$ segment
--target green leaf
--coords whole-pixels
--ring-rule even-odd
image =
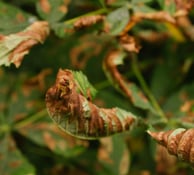
[[[87,98],[89,97],[90,98],[91,96],[92,100],[95,96],[97,92],[95,88],[91,85],[87,78],[82,72],[78,71],[73,71],[73,75],[76,81],[76,83],[79,89],[78,90]]]
[[[2,2],[0,2],[0,33],[3,34],[8,34],[17,32],[22,30],[25,28],[33,22],[37,20],[38,19],[34,16],[28,13],[24,12],[20,9]]]
[[[74,33],[75,33],[74,27],[72,23],[69,24],[65,23],[53,23],[51,26],[51,27],[54,31],[57,36],[61,38],[65,37],[70,36]]]
[[[2,175],[18,175],[22,174],[29,175],[35,175],[35,169],[27,160],[21,153],[17,148],[14,141],[11,136],[8,135],[3,138],[3,140],[1,137],[0,143],[1,147],[0,152],[0,160],[1,164],[0,165],[0,171]]]
[[[129,1],[127,0],[118,0],[120,1],[115,1],[110,4],[111,6],[116,7],[126,6],[127,7],[129,3]]]
[[[172,15],[175,13],[176,9],[176,4],[174,0],[164,1],[166,0],[158,0],[159,5],[161,6],[163,10],[168,12]]]
[[[140,4],[142,5],[136,5],[136,3],[133,7],[134,12],[138,12],[147,13],[151,13],[156,11],[156,10],[148,6],[143,4],[144,5]]]
[[[131,3],[133,4],[144,3],[148,3],[154,1],[152,0],[132,0]]]
[[[125,27],[128,23],[130,18],[128,8],[126,7],[123,7],[119,8],[108,14],[107,18],[106,19],[106,20],[110,27],[110,34],[115,35],[117,35],[122,32]]]
[[[151,89],[154,95],[157,100],[161,100],[161,98],[165,98],[171,92],[175,89],[179,82],[179,78],[181,77],[176,75],[180,75],[180,69],[176,62],[174,62],[176,61],[171,59],[172,63],[168,63],[170,62],[167,60],[166,60],[162,63],[156,66],[153,72],[153,74],[151,84]]]
[[[30,84],[31,81],[27,77],[27,73],[13,74],[8,72],[4,72],[2,68],[2,76],[0,76],[0,87],[1,89],[4,93],[4,95],[0,96],[0,104],[3,104],[3,108],[1,111],[7,124],[11,125],[15,123],[16,121],[24,119],[25,117],[37,112],[38,111],[43,108],[44,108],[44,105],[41,98],[44,94],[43,93],[39,88],[38,84],[34,85]]]
[[[172,15],[176,12],[176,4],[174,0],[171,0],[171,2],[169,4],[164,6],[164,10],[168,12]]]
[[[193,103],[194,95],[194,83],[183,86],[179,91],[173,93],[166,101],[163,107],[165,111],[165,112],[169,114],[169,116],[174,117],[185,117],[185,119],[193,119],[190,121],[193,121],[194,109],[194,101]]]
[[[88,141],[79,141],[77,139],[73,138],[67,134],[62,132],[59,128],[50,121],[48,116],[44,115],[46,119],[47,120],[44,119],[21,128],[19,132],[26,137],[31,140],[35,143],[41,146],[48,147],[49,149],[57,154],[61,155],[65,157],[74,157],[79,155],[83,152],[84,152],[86,148],[83,144]]]
[[[38,1],[36,6],[38,14],[45,20],[46,20],[51,23],[59,21],[66,15],[67,11],[67,5],[69,5],[65,2],[67,1],[61,0],[46,0],[48,1],[44,1],[44,3],[40,1]]]

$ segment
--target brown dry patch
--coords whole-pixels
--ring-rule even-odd
[[[39,3],[41,8],[43,12],[47,14],[50,13],[51,9],[51,6],[48,0],[39,0]]]
[[[19,99],[18,93],[14,92],[11,94],[11,98],[12,102],[15,102],[16,103]]]
[[[103,162],[105,162],[109,164],[113,164],[113,160],[111,158],[111,154],[113,150],[113,146],[112,139],[111,137],[107,138],[100,139],[100,144],[101,142],[100,148],[98,150],[98,156],[97,154],[98,160],[99,160]]]
[[[64,14],[66,14],[68,11],[68,9],[66,5],[63,5],[59,6],[59,11]]]
[[[164,41],[171,36],[166,32],[160,33],[153,31],[141,31],[138,33],[138,37],[141,39],[147,41],[145,42],[154,43],[160,43]]]
[[[180,108],[181,112],[189,113],[192,109],[194,106],[194,100],[190,100],[192,101],[185,101],[185,102]]]
[[[48,147],[52,150],[54,150],[56,146],[56,141],[52,136],[50,133],[45,131],[43,134],[43,138]]]
[[[87,35],[87,36],[82,37],[80,41],[83,44],[79,45],[78,45],[71,49],[70,54],[71,62],[72,66],[79,69],[83,69],[87,64],[88,60],[95,56],[100,55],[98,54],[102,51],[103,47],[102,45],[97,43],[97,42],[91,40],[91,36]]]
[[[122,175],[126,175],[128,173],[129,163],[129,152],[127,148],[126,148],[123,153],[121,160],[119,164],[120,164],[119,167],[119,174]]]
[[[181,12],[187,14],[194,6],[194,0],[174,0],[176,4],[177,11],[183,11]]]
[[[25,81],[25,86],[32,87],[38,87],[42,92],[45,88],[45,78],[52,73],[52,69],[49,68],[47,69],[42,70],[39,74],[33,77],[28,79],[28,80]]]
[[[18,21],[21,23],[26,21],[25,16],[23,14],[19,13],[16,15],[17,22]]]
[[[25,118],[27,114],[25,113],[21,113],[14,115],[14,121],[18,121],[24,119]]]
[[[100,15],[96,15],[92,16],[88,16],[79,18],[74,24],[74,28],[76,29],[80,29],[83,28],[88,27],[104,20],[104,16]]]
[[[16,161],[9,162],[9,167],[12,168],[16,168],[22,164],[21,160],[14,160]]]
[[[158,22],[167,22],[173,24],[177,23],[176,22],[175,18],[168,13],[169,12],[162,11],[158,11],[156,12],[146,13],[140,12],[134,13],[130,20],[126,26],[120,34],[120,36],[126,35],[128,32],[129,31],[136,25],[143,20],[152,20]],[[108,33],[108,28],[106,29],[107,31]]]
[[[173,174],[175,175],[176,172],[172,172],[176,170],[175,168],[177,165],[177,160],[175,156],[169,155],[169,154],[165,147],[161,146],[162,145],[157,145],[156,150],[155,158],[156,162],[156,168],[157,174],[163,175],[161,174],[169,175],[173,175]]]
[[[121,45],[126,51],[130,52],[134,52],[138,53],[141,47],[140,46],[137,42],[135,38],[131,36],[130,36],[127,34],[123,35],[121,35],[120,39],[119,37],[119,41]]]

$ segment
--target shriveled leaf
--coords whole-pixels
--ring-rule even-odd
[[[22,174],[31,175],[35,175],[35,169],[27,160],[21,153],[17,148],[14,141],[11,136],[7,135],[6,137],[0,140],[1,149],[0,150],[0,163],[1,161],[0,167],[0,171],[2,175],[15,175]]]
[[[100,140],[101,145],[98,151],[98,158],[99,160],[102,164],[104,168],[108,169],[110,174],[115,175],[124,175],[128,173],[130,164],[130,154],[125,141],[123,137],[116,135],[115,136],[107,138],[104,138]]]
[[[77,87],[78,87],[78,89],[82,95],[83,94],[86,98],[94,98],[97,92],[95,88],[91,85],[86,76],[80,71],[73,71],[73,75],[75,79]]]
[[[43,43],[49,33],[49,29],[48,24],[47,22],[36,22],[34,23],[23,31],[18,33],[7,35],[9,36],[0,36],[0,65],[10,66],[11,63],[14,63],[16,67],[19,67],[23,59],[24,55],[28,54],[31,47],[37,44],[38,43]]]
[[[38,0],[37,5],[37,10],[40,16],[45,20],[49,21],[51,23],[56,22],[62,19],[66,14],[68,10],[67,6],[68,6],[69,1],[57,0]]]
[[[18,32],[22,30],[28,26],[33,22],[36,20],[37,20],[36,17],[23,11],[20,9],[8,4],[1,2],[0,3],[0,34],[9,34],[14,32]]]
[[[68,70],[62,70],[60,69],[57,75],[56,81],[54,85],[47,91],[46,96],[46,104],[48,112],[53,121],[64,131],[75,137],[83,139],[96,139],[118,133],[130,130],[137,125],[139,121],[138,117],[130,112],[123,109],[117,108],[118,107],[107,109],[109,108],[101,108],[92,103],[92,102],[77,91],[77,84],[74,78],[72,71]]]
[[[140,108],[149,110],[154,113],[156,113],[152,106],[145,96],[143,94],[141,90],[132,82],[126,80],[119,72],[117,68],[117,66],[123,64],[123,61],[126,55],[125,53],[116,51],[111,51],[104,61],[104,70],[107,77],[110,81],[114,87],[130,99],[131,103],[135,106]]]
[[[125,27],[129,21],[130,17],[129,12],[127,7],[122,7],[120,8],[119,8],[108,14],[107,18],[106,19],[107,22],[109,27],[110,33],[111,34],[113,35],[117,35],[122,32]]]

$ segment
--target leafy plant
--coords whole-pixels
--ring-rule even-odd
[[[165,0],[101,0],[97,1],[81,0],[72,1],[52,0],[40,0],[20,1],[12,0],[8,1],[0,0],[0,131],[0,158],[1,162],[0,171],[2,175],[31,174],[109,174],[113,175],[140,174],[159,174],[163,175],[193,174],[194,137],[193,133],[194,123],[194,89],[193,72],[194,64],[193,43],[194,39],[193,30],[193,1]]]

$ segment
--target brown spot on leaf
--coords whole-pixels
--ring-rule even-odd
[[[66,5],[62,5],[60,6],[59,7],[59,11],[65,14],[68,12],[68,9]]]
[[[20,13],[19,12],[16,16],[17,21],[21,23],[24,22],[26,21],[24,20],[26,20],[24,15]]]
[[[9,165],[10,168],[16,168],[21,165],[22,161],[21,163],[21,160],[16,160],[9,163]]]
[[[100,144],[101,143],[99,150],[98,148],[98,159],[101,161],[105,162],[109,164],[113,164],[113,160],[111,158],[111,154],[113,150],[113,146],[112,139],[111,137],[107,138],[104,138],[100,140]]]
[[[192,101],[185,101],[185,103],[180,107],[182,108],[180,108],[182,112],[186,112],[186,113],[190,111],[191,111],[192,107],[194,107],[194,100],[190,100]]]
[[[43,12],[47,14],[50,13],[51,9],[51,6],[49,0],[39,0],[39,3],[41,8]]]
[[[88,16],[79,18],[74,24],[75,29],[79,29],[83,28],[88,27],[104,20],[104,16],[100,15],[95,15],[93,16]]]
[[[56,146],[56,141],[55,140],[49,132],[44,132],[43,134],[43,138],[46,143],[47,146],[52,150],[54,150]]]
[[[119,41],[124,49],[129,52],[134,52],[138,53],[140,49],[140,45],[138,44],[134,37],[130,36],[127,34],[123,35],[119,38]]]

